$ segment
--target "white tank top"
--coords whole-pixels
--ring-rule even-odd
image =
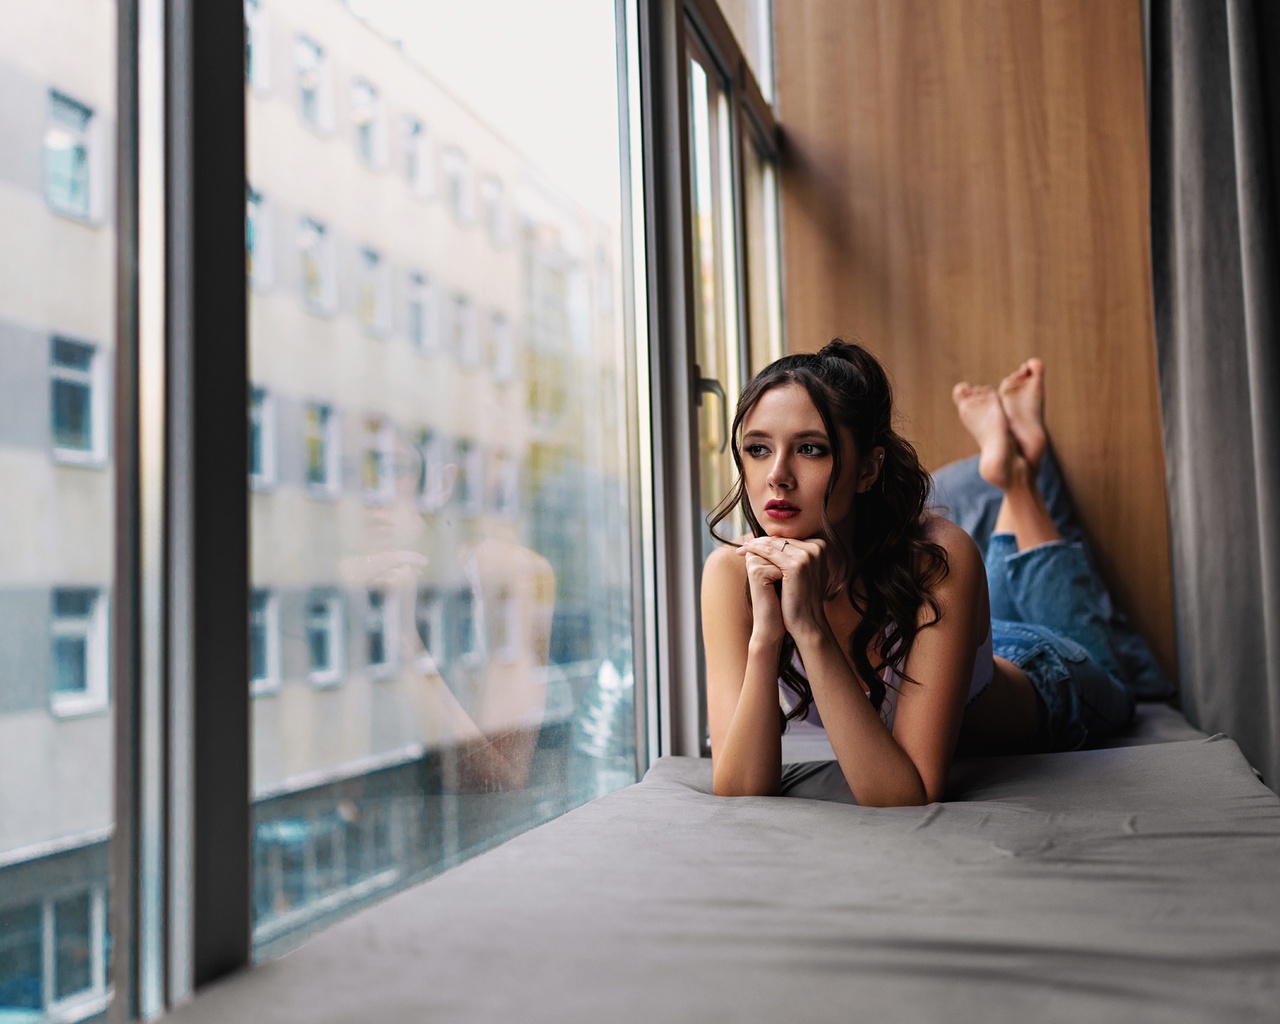
[[[966,706],[985,690],[992,680],[994,673],[992,634],[989,626],[986,637],[976,652]],[[887,665],[882,672],[887,691],[878,713],[888,728],[892,731],[897,700],[902,680],[897,670],[892,666]],[[788,726],[789,731],[808,732],[823,728],[819,711],[815,703],[810,705],[806,718],[791,722]],[[795,698],[779,678],[780,698],[786,711],[793,707]],[[793,656],[793,665],[799,673],[808,679],[802,662],[797,651]]]

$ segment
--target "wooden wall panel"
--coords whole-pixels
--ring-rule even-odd
[[[1030,354],[1046,360],[1049,428],[1108,583],[1170,672],[1174,661],[1171,579],[1151,304],[1142,36],[1139,0],[784,0],[775,6],[779,112],[785,135],[782,199],[787,339],[791,350],[811,350],[835,335],[858,338],[883,357],[895,379],[904,429],[931,468],[976,450],[955,417],[948,393],[955,381],[995,382]]]

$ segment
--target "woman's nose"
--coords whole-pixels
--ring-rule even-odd
[[[784,455],[780,454],[772,462],[767,479],[769,485],[782,488],[789,487],[792,481],[789,464]]]

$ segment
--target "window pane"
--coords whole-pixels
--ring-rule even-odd
[[[81,994],[92,986],[92,944],[91,925],[92,919],[90,894],[86,893],[55,901],[53,923],[55,938],[55,995],[58,1000]]]
[[[6,6],[0,37],[0,122],[6,127],[0,145],[3,244],[7,255],[0,292],[0,678],[0,1020],[49,1021],[100,1019],[108,1007],[108,841],[113,829],[113,739],[108,628],[113,595],[115,469],[108,439],[110,410],[115,403],[116,289],[115,179],[117,4],[113,2],[46,1]]]
[[[772,19],[774,0],[717,0],[754,76],[759,84],[763,97],[769,101],[773,100],[774,56]]]
[[[49,98],[48,123],[44,139],[45,185],[46,197],[51,207],[61,212],[84,218],[91,213],[90,175],[91,171],[90,127],[93,116],[92,110],[83,104],[57,92],[50,92]]]
[[[251,378],[269,397],[273,486],[252,491],[252,587],[273,594],[275,625],[255,614],[252,636],[279,636],[273,668],[255,653],[252,672],[272,672],[272,686],[254,688],[255,937],[260,957],[283,952],[325,923],[636,777],[630,430],[632,367],[624,304],[618,94],[613,4],[365,0],[358,16],[346,5],[274,0],[263,7],[273,34],[295,48],[291,80],[247,89],[249,167],[283,249],[271,287],[249,293]]]
[[[6,1012],[27,1009],[39,1011],[44,1006],[43,989],[43,907],[39,902],[0,910],[0,1017]]]

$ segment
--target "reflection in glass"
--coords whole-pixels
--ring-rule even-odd
[[[485,0],[447,7],[368,0],[357,17],[346,5],[263,0],[256,15],[266,37],[293,41],[297,77],[280,88],[247,88],[249,178],[269,203],[273,223],[296,225],[296,257],[278,260],[271,288],[250,291],[251,387],[269,398],[252,426],[275,454],[273,484],[251,491],[255,937],[259,956],[281,953],[340,914],[454,863],[636,777],[632,616],[631,478],[625,391],[631,379],[623,330],[615,56],[611,4],[572,17],[602,19],[565,34],[556,2],[534,6]],[[598,122],[576,117],[572,137],[553,153],[541,144],[579,97],[606,97]],[[330,81],[341,83],[337,119],[351,130],[327,131]],[[529,71],[514,87],[497,89],[493,80],[523,60]],[[546,95],[541,125],[523,101],[557,84],[566,92]],[[582,201],[586,177],[606,200]]]
[[[751,138],[746,144],[744,183],[745,187],[745,219],[750,362],[747,372],[750,376],[782,355],[780,258],[778,250],[778,202],[776,165]]]
[[[727,95],[718,75],[690,39],[694,56],[689,60],[691,183],[695,309],[695,348],[700,379],[698,427],[701,517],[703,521],[731,486],[734,469],[727,447],[730,397],[739,393],[743,383],[737,305],[737,282],[733,163],[731,155],[731,122]],[[701,530],[704,557],[715,544],[708,531]]]
[[[110,625],[113,591],[115,474],[109,412],[116,403],[115,196],[117,4],[45,0],[33,4],[7,5],[0,37],[0,117],[0,198],[3,202],[4,283],[0,288],[0,662],[0,935],[0,1021],[73,1021],[100,1019],[109,1006],[108,845],[113,829],[113,735]]]
[[[47,201],[52,209],[87,220],[91,212],[90,175],[90,126],[94,113],[89,107],[61,93],[50,91],[49,96],[48,126],[44,139],[45,188]]]

